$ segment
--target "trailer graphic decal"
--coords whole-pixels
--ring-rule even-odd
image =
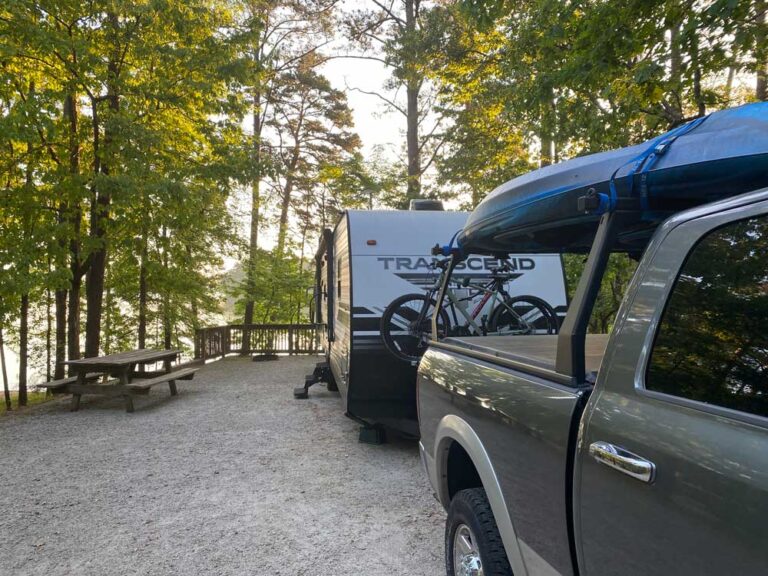
[[[384,270],[430,270],[434,268],[435,258],[404,256],[390,256],[388,257],[377,257],[377,261],[383,263]],[[500,266],[500,260],[490,257],[483,257],[475,256],[458,263],[455,269],[459,271],[464,270],[479,272],[485,271],[488,272]],[[525,257],[511,257],[507,261],[513,270],[529,271],[535,269],[536,263],[533,258]]]
[[[396,276],[420,288],[426,286],[430,286],[436,282],[438,275],[434,273],[395,273]],[[467,278],[471,279],[474,283],[491,281],[492,277],[478,274],[461,274],[453,273],[452,278],[460,282]],[[509,278],[508,282],[511,282],[523,275],[521,272],[514,274],[509,274]]]

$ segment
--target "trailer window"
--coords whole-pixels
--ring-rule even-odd
[[[668,302],[656,338],[646,377],[646,389],[768,417],[768,243],[768,217],[762,216],[729,224],[710,233],[697,244],[689,255],[679,275]]]
[[[339,258],[337,264],[336,275],[337,273],[337,298],[341,299],[341,291],[342,287],[341,278],[342,264],[342,260],[343,259]]]

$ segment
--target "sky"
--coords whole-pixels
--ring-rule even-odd
[[[368,158],[376,145],[381,145],[394,157],[401,153],[404,140],[405,119],[399,112],[392,112],[386,104],[375,96],[364,94],[353,89],[355,88],[368,92],[378,91],[384,94],[383,85],[391,74],[385,65],[379,62],[359,59],[338,58],[331,60],[324,64],[322,72],[331,82],[334,87],[346,92],[350,108],[353,110],[356,130],[363,142],[363,155]],[[388,98],[392,95],[387,93]]]

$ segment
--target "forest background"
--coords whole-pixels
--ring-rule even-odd
[[[535,168],[579,155],[634,144],[711,111],[768,97],[768,0],[485,0],[6,0],[0,11],[0,369],[10,408],[9,387],[18,387],[18,403],[26,404],[31,375],[48,379],[64,376],[63,360],[138,347],[188,347],[195,329],[221,320],[251,322],[306,322],[317,235],[346,208],[404,208],[413,197],[434,197],[469,210],[499,183]],[[357,133],[348,99],[352,93],[368,95],[401,126],[402,143],[395,150],[366,146]],[[612,262],[590,325],[593,330],[607,330],[634,265],[618,256]],[[337,62],[367,62],[385,71],[385,80],[376,89],[330,82],[326,71]],[[583,259],[571,256],[565,261],[571,285],[577,279]],[[16,352],[12,367],[2,351]]]

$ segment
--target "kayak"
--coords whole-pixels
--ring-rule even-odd
[[[617,249],[629,251],[642,248],[658,224],[670,215],[685,209],[768,186],[768,102],[761,102],[716,112],[695,120],[642,144],[617,150],[581,157],[534,171],[505,183],[491,192],[472,213],[457,239],[460,252],[498,254],[516,252],[540,253],[587,252],[591,246],[600,217],[606,212],[619,210],[627,213],[624,228],[619,233]]]

